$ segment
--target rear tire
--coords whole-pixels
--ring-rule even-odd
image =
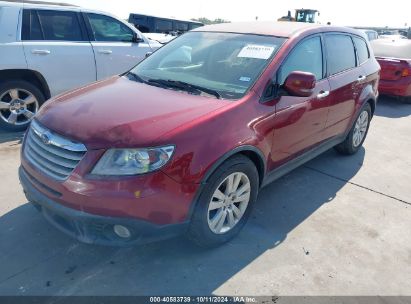
[[[196,244],[202,247],[214,247],[227,242],[238,234],[247,221],[253,206],[257,198],[259,187],[259,176],[256,168],[253,162],[248,158],[240,154],[229,159],[220,166],[210,177],[203,188],[193,214],[188,231],[188,238]]]
[[[411,104],[411,96],[407,96],[409,97],[401,97],[400,100],[401,102],[407,104]]]
[[[372,115],[371,107],[369,103],[365,103],[361,109],[352,128],[343,142],[334,147],[336,151],[342,154],[347,155],[351,155],[356,153],[361,147],[368,133],[369,128]]]
[[[45,99],[44,95],[37,87],[26,81],[18,80],[11,81],[8,81],[0,85],[0,129],[14,132],[26,130],[32,118],[37,112],[40,106],[44,103]]]

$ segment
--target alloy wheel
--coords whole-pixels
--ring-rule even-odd
[[[212,232],[216,234],[222,234],[229,231],[240,221],[244,214],[250,201],[251,187],[250,181],[246,174],[239,172],[235,172],[226,177],[220,184],[214,192],[210,201],[208,208],[208,213],[207,218],[209,227]]]
[[[18,88],[14,88],[6,91],[0,96],[0,119],[11,125],[19,126],[28,124],[31,120],[37,111],[39,107],[39,103],[37,99],[33,94],[26,90]]]
[[[363,111],[359,116],[355,124],[353,135],[353,143],[354,147],[358,147],[362,142],[366,134],[368,126],[369,120],[369,115],[367,111]]]

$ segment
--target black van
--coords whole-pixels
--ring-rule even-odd
[[[199,22],[173,19],[137,14],[130,14],[128,21],[141,31],[141,32],[146,33],[153,33],[176,34],[181,34],[185,32],[204,25]]]

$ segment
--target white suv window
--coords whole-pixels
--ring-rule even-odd
[[[24,10],[22,40],[35,40],[58,41],[84,41],[77,13],[66,11],[42,10]]]
[[[114,42],[133,42],[134,38],[134,32],[129,28],[125,25],[117,20],[108,16],[96,14],[89,13],[87,14],[94,37],[95,41]]]

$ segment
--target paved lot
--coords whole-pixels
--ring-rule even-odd
[[[0,134],[0,295],[139,295],[164,294],[273,295],[411,295],[411,105],[404,105],[392,99],[382,98],[364,148],[354,157],[341,157],[331,150],[264,189],[261,193],[251,220],[239,237],[225,246],[212,250],[205,251],[195,247],[181,238],[134,248],[117,248],[83,245],[56,231],[26,202],[19,185],[17,175],[19,159],[19,134]]]

